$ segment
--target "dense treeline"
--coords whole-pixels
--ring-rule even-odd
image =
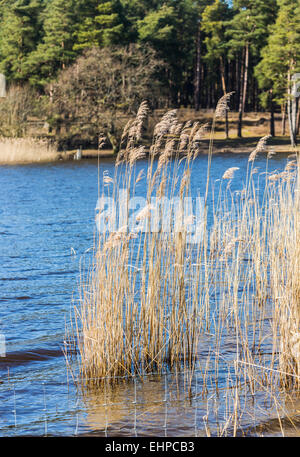
[[[265,109],[273,113],[277,110],[287,113],[292,143],[296,144],[298,101],[291,96],[297,85],[292,76],[300,71],[299,60],[300,46],[300,0],[236,0],[230,2],[220,0],[0,0],[0,72],[4,73],[10,83],[20,86],[29,85],[52,102],[63,90],[55,90],[68,79],[64,72],[74,73],[78,60],[82,67],[82,60],[91,49],[111,49],[111,54],[131,53],[132,45],[137,49],[136,64],[140,71],[145,55],[152,55],[145,63],[145,81],[139,80],[138,84],[145,89],[140,91],[142,99],[155,94],[152,101],[155,106],[191,106],[197,109],[215,107],[217,100],[225,93],[234,91],[233,106],[239,113],[238,136],[242,135],[243,112]],[[119,105],[125,110],[133,106],[125,92],[119,91],[122,95]],[[134,85],[134,75],[131,67],[130,85]],[[114,57],[112,64],[115,69],[118,64]],[[126,66],[123,60],[123,74],[126,75]],[[122,73],[116,72],[116,82]],[[97,58],[94,63],[97,67]]]

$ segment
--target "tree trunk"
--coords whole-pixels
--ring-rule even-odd
[[[205,106],[203,100],[207,101],[207,87],[203,87],[203,89],[201,90],[199,98],[200,102],[199,102],[201,107]],[[205,81],[205,65],[201,65],[201,70],[200,81],[200,85],[201,83],[201,82]]]
[[[259,101],[258,92],[258,87],[256,79],[254,79],[254,86],[255,90],[254,95],[254,111],[257,112],[258,112],[258,99]]]
[[[53,104],[53,98],[54,92],[53,85],[54,84],[50,83],[49,88],[49,98],[50,104]]]
[[[270,135],[273,137],[275,137],[275,127],[274,110],[274,106],[272,90],[270,92]]]
[[[241,64],[241,67],[239,81],[239,97],[238,116],[238,130],[237,134],[239,138],[240,137],[242,136],[242,120],[243,102],[243,89],[242,91],[243,83],[243,79],[245,75],[244,72],[244,61],[245,63],[244,56],[244,52],[243,52]]]
[[[194,107],[196,111],[199,111],[200,105],[200,100],[201,78],[201,31],[200,24],[199,22],[196,41],[196,65],[195,72],[194,93]]]
[[[296,132],[297,109],[296,97],[293,95],[294,89],[291,89],[291,74],[289,70],[288,75],[288,96],[287,105],[288,117],[290,134],[290,138],[292,147],[297,147]]]
[[[241,75],[239,68],[239,53],[236,58],[235,72],[235,76],[236,94],[236,111],[240,110],[239,109],[239,102],[240,98],[241,88],[240,73]],[[234,85],[233,86],[234,88]]]
[[[297,123],[297,99],[293,94],[291,102],[291,117],[293,134],[295,141],[296,145],[297,143],[296,139]]]
[[[113,121],[111,121],[107,132],[107,136],[111,144],[113,151],[114,154],[117,154],[119,151],[119,142],[117,137],[116,132],[115,126]]]
[[[299,99],[298,97],[298,102],[297,117],[296,135],[299,135],[300,123],[300,114],[299,103]]]
[[[282,136],[284,136],[286,131],[286,103],[285,103],[281,106],[282,120]]]
[[[296,142],[295,133],[293,129],[292,109],[292,105],[291,100],[288,100],[288,117],[290,134],[290,138],[292,147],[296,147]]]
[[[248,77],[249,55],[249,44],[247,43],[245,47],[244,69],[243,84],[240,96],[239,112],[238,125],[238,137],[241,138],[242,136],[242,126],[243,114],[245,110],[246,100],[247,91]]]

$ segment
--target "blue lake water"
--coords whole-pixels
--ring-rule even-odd
[[[204,433],[203,420],[207,405],[203,400],[195,401],[193,405],[183,404],[178,396],[175,401],[177,387],[170,377],[149,377],[143,384],[130,382],[120,385],[117,393],[108,391],[91,395],[87,397],[77,390],[67,372],[63,351],[65,330],[78,288],[80,258],[93,244],[95,229],[95,211],[98,195],[98,162],[93,160],[86,161],[20,166],[0,166],[0,333],[5,336],[6,348],[6,357],[0,357],[0,436],[41,435],[107,434],[114,433],[129,435],[133,434],[180,436]],[[231,186],[233,191],[242,189],[249,158],[243,154],[223,154],[212,157],[211,182],[216,184],[228,167],[239,167]],[[191,181],[192,194],[204,193],[206,182],[207,156],[199,156],[194,163]],[[282,170],[286,164],[286,156],[276,156],[269,163],[269,170]],[[114,162],[108,159],[100,161],[100,177],[105,169],[113,176]],[[255,166],[264,172],[266,164],[265,156],[257,159]],[[147,161],[138,161],[136,170],[147,169]],[[108,395],[112,405],[108,413],[104,406]],[[142,196],[145,190],[141,183],[138,190]],[[141,402],[134,402],[137,395]]]

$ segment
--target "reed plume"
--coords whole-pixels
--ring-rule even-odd
[[[267,136],[262,137],[257,144],[256,148],[254,149],[250,155],[248,160],[249,162],[253,162],[258,154],[261,152],[262,152],[266,151],[266,147],[267,141],[273,136],[269,135],[265,135]]]
[[[234,178],[234,175],[235,171],[239,170],[239,167],[230,167],[232,168],[228,168],[224,173],[222,177],[222,179],[230,180]]]
[[[229,109],[228,103],[229,105],[230,98],[234,93],[235,92],[231,92],[224,95],[219,99],[215,112],[215,118],[217,118],[224,117]]]

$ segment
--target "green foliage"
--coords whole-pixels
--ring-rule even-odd
[[[231,21],[228,22],[228,30],[227,35],[229,38],[228,46],[229,45],[233,52],[239,50],[247,44],[250,46],[251,51],[254,55],[259,53],[260,50],[266,42],[268,35],[268,26],[274,22],[276,18],[277,8],[277,3],[273,0],[236,0],[234,3],[234,15]]]
[[[0,72],[4,73],[10,83],[30,84],[42,93],[52,97],[52,87],[61,71],[68,68],[78,57],[94,47],[103,48],[122,45],[125,49],[131,44],[149,46],[156,51],[157,58],[166,63],[160,69],[159,80],[169,93],[168,104],[173,106],[190,105],[195,100],[194,93],[196,86],[199,93],[199,102],[202,107],[214,107],[224,90],[236,91],[236,100],[243,91],[245,98],[243,102],[245,109],[257,107],[257,100],[260,95],[260,105],[267,109],[270,90],[278,103],[286,97],[286,73],[299,71],[299,0],[207,0],[0,0]],[[252,94],[246,86],[254,88]]]
[[[161,58],[169,63],[169,71],[165,73],[162,77],[169,88],[171,95],[172,103],[175,103],[188,85],[192,85],[194,64],[195,44],[195,40],[198,24],[198,4],[191,0],[170,0],[156,5],[155,9],[148,10],[147,14],[137,22],[138,39],[143,42],[150,43],[158,53]]]
[[[74,12],[75,0],[49,0],[46,4],[45,8],[41,16],[43,21],[43,34],[41,42],[39,42],[36,49],[29,55],[26,63],[26,67],[30,82],[34,85],[39,85],[44,86],[47,82],[55,77],[58,70],[64,68],[72,62],[76,55],[73,49],[73,43],[74,23],[75,19]]]
[[[206,34],[205,41],[207,52],[205,57],[210,60],[215,60],[227,54],[228,45],[226,38],[226,27],[228,22],[231,18],[231,11],[228,4],[225,0],[216,0],[213,4],[207,6],[202,15],[202,28]]]
[[[128,22],[126,18],[123,6],[119,0],[113,0],[109,1],[99,0],[91,5],[90,14],[86,14],[83,18],[82,23],[80,24],[76,33],[76,40],[74,46],[74,50],[83,50],[95,46],[107,46],[117,44],[124,44],[127,42],[125,29]]]
[[[24,81],[28,79],[29,75],[28,69],[26,65],[27,60],[30,54],[34,49],[38,40],[40,39],[40,33],[41,25],[39,15],[42,9],[42,0],[17,0],[12,3],[8,1],[3,1],[1,5],[0,51],[0,71],[4,73],[8,79],[18,81]]]
[[[255,69],[255,73],[261,88],[265,90],[272,90],[276,101],[281,104],[287,97],[288,89],[288,72],[292,74],[300,71],[300,5],[298,0],[280,0],[279,3],[280,8],[276,22],[270,29],[270,33],[267,45],[263,49],[261,55],[261,60]]]
[[[163,41],[164,45],[167,46],[171,42],[174,37],[175,27],[175,21],[174,8],[166,5],[164,5],[157,11],[152,11],[142,20],[138,21],[138,26],[139,36],[141,40],[150,41],[154,43]]]

